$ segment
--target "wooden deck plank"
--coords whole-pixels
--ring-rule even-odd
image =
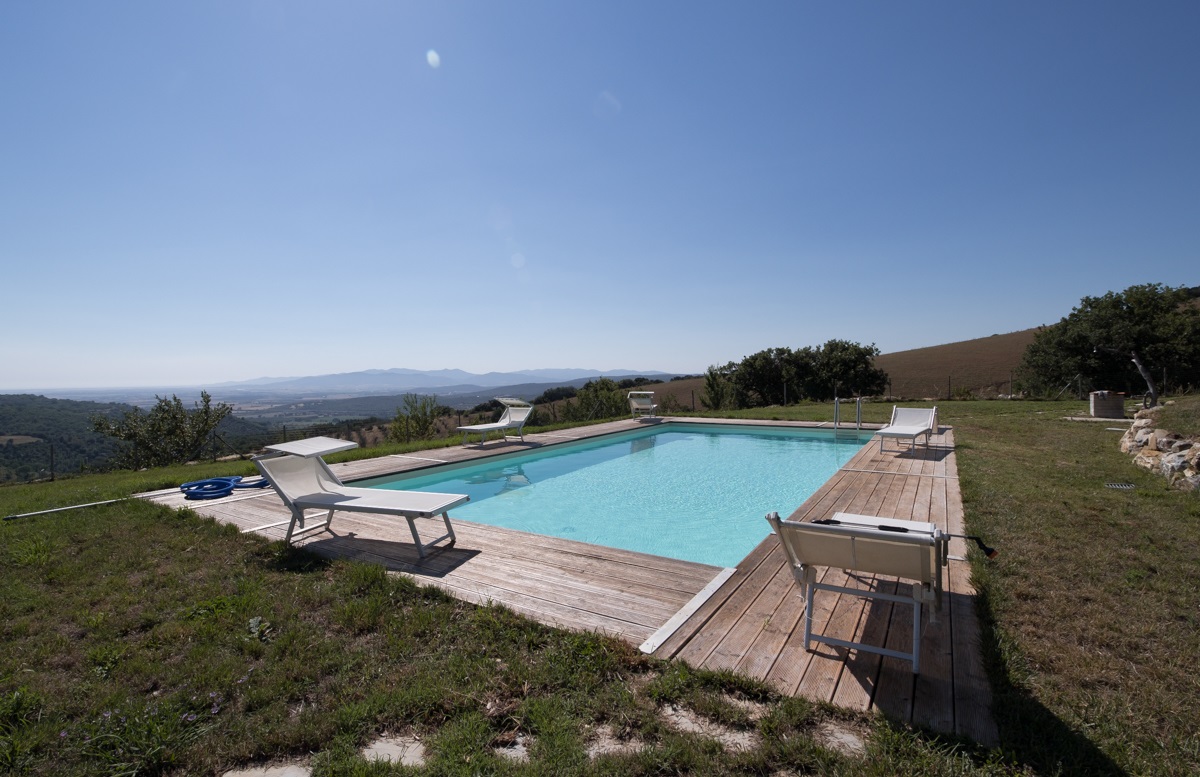
[[[834,704],[852,709],[868,709],[877,687],[882,655],[867,651],[855,650],[847,659],[845,668],[831,699]],[[890,601],[876,600],[868,605],[864,612],[861,627],[854,637],[855,641],[871,645],[883,645],[886,639],[888,625],[894,605]],[[874,580],[878,592],[894,594],[896,587],[895,580]]]
[[[784,648],[797,629],[803,630],[804,599],[791,573],[777,575],[769,585],[783,589],[777,594],[773,591],[763,593],[765,597],[778,596],[777,607],[767,618],[755,640],[735,667],[735,671],[755,678],[765,678],[769,676],[776,661],[780,658]],[[782,556],[782,549],[776,550]]]
[[[779,659],[768,673],[766,680],[791,695],[800,695],[799,689],[817,661],[820,660],[820,650],[833,650],[828,646],[813,643],[813,650],[806,650],[803,639],[804,625],[801,620],[793,634],[794,639],[789,641],[782,651]],[[819,634],[825,632],[839,595],[835,593],[814,596],[813,609],[813,632]],[[818,580],[835,585],[844,584],[845,574],[841,570],[825,569]]]
[[[991,712],[992,695],[982,657],[981,633],[975,609],[974,590],[968,583],[969,567],[965,562],[951,562],[949,572],[950,586],[953,591],[949,599],[952,612],[952,643],[955,648],[954,673],[954,696],[955,732],[987,746],[999,745],[998,729]]]
[[[797,690],[798,695],[825,701],[831,699],[842,674],[850,649],[816,643],[813,658]],[[833,601],[828,620],[820,632],[823,636],[850,641],[859,630],[866,601],[862,597],[819,590],[815,595],[814,605],[815,609],[822,599],[829,598]],[[826,576],[835,580],[831,584],[854,588],[860,585],[855,574],[848,574],[840,570],[829,570],[835,574]]]
[[[696,665],[704,665],[709,657],[729,632],[749,610],[760,592],[773,577],[779,574],[784,564],[781,557],[770,554],[747,575],[740,580],[736,588],[706,622],[703,630],[694,634],[679,650],[675,655],[680,659]]]
[[[872,707],[899,721],[906,723],[911,722],[914,679],[911,662],[907,660],[884,656],[881,661],[878,685],[872,701]],[[893,650],[908,652],[912,649],[912,608],[908,605],[897,604],[892,607],[885,646]],[[911,583],[899,583],[896,590],[897,595],[908,597],[911,593]]]
[[[418,559],[412,542],[398,542],[365,536],[321,535],[304,546],[315,551],[336,547],[339,553],[369,553],[383,561],[389,570],[403,572],[421,578],[446,575],[446,565],[455,557],[489,556],[489,564],[464,564],[454,568],[453,577],[464,582],[484,582],[495,587],[523,590],[551,600],[585,599],[594,601],[590,608],[598,612],[635,607],[651,620],[668,618],[717,572],[718,568],[708,567],[710,574],[698,576],[694,590],[671,590],[648,582],[631,583],[623,573],[628,567],[620,557],[613,557],[606,566],[592,557],[536,548],[532,552],[512,553],[501,542],[481,542],[462,521],[457,527],[460,541],[453,549],[435,548],[424,561]]]
[[[932,606],[923,608],[923,630],[920,645],[920,674],[915,677],[912,723],[936,731],[954,731],[954,722],[953,658],[951,649],[952,609],[946,605],[935,621],[931,616]],[[944,601],[948,605],[949,594],[945,594]]]
[[[698,633],[738,590],[760,564],[770,563],[769,558],[776,544],[772,542],[773,535],[762,542],[738,565],[734,574],[707,599],[687,621],[659,646],[654,654],[662,658],[672,658],[677,656],[680,650]]]
[[[705,662],[707,668],[718,669],[735,669],[759,638],[779,607],[792,580],[791,576],[783,574],[774,567],[783,565],[787,562],[782,553],[772,554],[769,561],[761,566],[764,572],[771,572],[765,584],[754,598],[743,617],[734,622],[717,644]],[[755,583],[747,580],[747,588]]]
[[[650,590],[668,592],[674,591],[687,598],[714,577],[720,568],[715,566],[699,564],[565,540],[548,542],[549,538],[514,530],[503,529],[454,518],[453,522],[459,538],[457,547],[484,550],[497,560],[520,559],[551,568],[560,574],[583,574],[614,579],[618,591]],[[379,523],[374,532],[386,532],[388,517],[360,514],[365,523],[375,518]],[[440,520],[431,525],[441,526]]]

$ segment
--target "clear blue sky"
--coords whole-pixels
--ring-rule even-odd
[[[804,347],[840,337],[895,352],[1054,323],[1086,297],[1145,283],[1200,286],[1200,3],[1192,2],[397,2],[39,2],[0,2],[0,239],[4,321],[0,342],[0,388],[182,385],[395,367],[497,371],[552,367],[698,372],[770,347]]]

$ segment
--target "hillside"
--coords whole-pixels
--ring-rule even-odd
[[[891,387],[888,395],[902,399],[943,399],[949,396],[987,398],[1010,393],[1010,381],[1026,348],[1033,341],[1037,328],[989,337],[881,355],[874,362],[888,373]],[[700,400],[704,385],[704,378],[690,378],[651,386],[660,403],[669,396],[685,410],[704,410]]]
[[[103,403],[51,398],[30,394],[0,394],[0,482],[24,481],[92,470],[105,470],[120,445],[116,439],[93,431],[92,416],[119,417],[135,408],[129,404]],[[268,426],[231,415],[223,420],[217,431],[224,443],[217,453],[249,450],[269,437],[275,439]]]
[[[944,398],[969,394],[974,397],[985,398],[1011,393],[1011,381],[1024,352],[1037,332],[1036,328],[977,339],[881,355],[875,361],[876,365],[888,373],[891,385],[890,395],[906,399],[929,398]]]
[[[0,482],[46,477],[50,476],[52,457],[54,471],[58,473],[79,471],[102,466],[117,449],[117,441],[93,431],[90,419],[92,415],[113,415],[129,410],[130,406],[111,403],[80,402],[25,394],[0,395]]]

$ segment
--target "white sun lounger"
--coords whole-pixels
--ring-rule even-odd
[[[805,650],[814,642],[861,650],[911,661],[914,675],[919,673],[919,651],[922,603],[934,604],[933,622],[941,606],[942,568],[946,562],[948,537],[931,523],[866,516],[838,512],[828,523],[797,523],[781,521],[777,513],[766,515],[784,550],[796,581],[806,599],[804,638]],[[812,632],[813,602],[816,589],[913,605],[912,648],[910,653],[819,635]],[[914,581],[910,597],[870,590],[816,582],[816,570],[818,566],[896,577]]]
[[[468,495],[349,487],[342,484],[321,457],[328,454],[357,447],[355,443],[324,437],[317,437],[266,447],[271,453],[254,459],[257,469],[270,483],[292,514],[290,520],[255,528],[262,529],[289,523],[284,544],[291,544],[294,539],[328,529],[335,511],[360,512],[400,516],[407,520],[419,557],[424,558],[427,549],[448,538],[447,547],[453,546],[456,539],[447,511],[469,501]],[[415,524],[415,518],[432,518],[439,515],[443,518],[447,533],[429,542],[422,543]],[[305,510],[320,510],[325,512],[324,520],[317,525],[306,526]]]
[[[885,439],[890,438],[910,440],[910,450],[915,449],[916,438],[925,435],[925,446],[929,447],[930,435],[938,430],[937,406],[930,409],[920,408],[905,408],[894,406],[890,424],[877,432],[880,438],[880,451],[883,452]]]
[[[627,396],[631,412],[631,416],[636,418],[639,414],[650,417],[655,417],[657,408],[657,405],[654,400],[654,392],[650,391],[630,391]]]
[[[505,440],[510,439],[507,430],[515,429],[522,442],[524,441],[523,432],[523,426],[534,408],[530,404],[518,399],[497,396],[496,400],[504,405],[505,409],[498,421],[491,423],[470,425],[457,427],[457,430],[463,433],[463,445],[466,445],[469,434],[476,433],[481,434],[480,447],[485,443],[488,431],[503,431]]]

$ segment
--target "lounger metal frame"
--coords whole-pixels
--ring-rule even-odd
[[[937,406],[927,410],[922,408],[903,408],[894,406],[892,416],[888,425],[877,432],[880,439],[880,452],[884,452],[884,443],[886,438],[905,439],[910,439],[910,451],[915,450],[915,442],[917,437],[924,435],[926,448],[929,447],[931,435],[938,430],[938,423]]]
[[[933,524],[836,512],[830,523],[796,523],[781,521],[776,512],[765,517],[779,538],[805,600],[804,647],[809,651],[813,642],[859,650],[910,661],[914,675],[920,672],[920,642],[923,604],[932,604],[931,622],[936,622],[942,599],[942,568],[947,562],[947,537]],[[911,651],[905,652],[813,633],[814,596],[817,590],[911,605],[913,609]],[[911,597],[874,590],[817,582],[816,566],[840,566],[849,571],[896,576],[913,580]],[[858,553],[858,545],[875,543],[876,551],[888,546],[911,546],[901,559],[870,552]],[[812,544],[834,551],[827,558],[806,554],[805,535],[818,541]]]
[[[335,511],[360,512],[399,516],[406,519],[420,560],[425,558],[426,550],[448,539],[447,547],[453,546],[457,540],[448,514],[449,510],[470,500],[467,495],[449,494],[433,494],[426,492],[391,492],[345,486],[324,461],[321,455],[357,447],[356,444],[329,438],[312,438],[268,447],[268,453],[254,458],[255,467],[270,483],[292,515],[288,520],[255,527],[254,531],[288,524],[284,540],[288,546],[296,540],[329,529]],[[272,462],[287,458],[306,461],[305,466],[315,468],[316,479],[322,483],[322,490],[309,494],[289,494],[272,472]],[[439,515],[444,522],[446,533],[430,541],[422,542],[415,524],[415,518],[432,518]],[[325,511],[324,517],[319,524],[306,526],[306,510]],[[400,493],[410,494],[422,503],[403,506],[393,503]]]
[[[457,427],[457,431],[463,432],[462,446],[468,443],[468,435],[474,433],[480,434],[481,439],[479,444],[481,448],[486,441],[487,433],[491,431],[504,431],[503,439],[507,442],[510,438],[506,430],[515,429],[521,441],[524,442],[523,427],[534,409],[532,405],[521,400],[503,397],[499,397],[495,399],[504,405],[505,409],[498,421],[491,423],[470,425]]]

